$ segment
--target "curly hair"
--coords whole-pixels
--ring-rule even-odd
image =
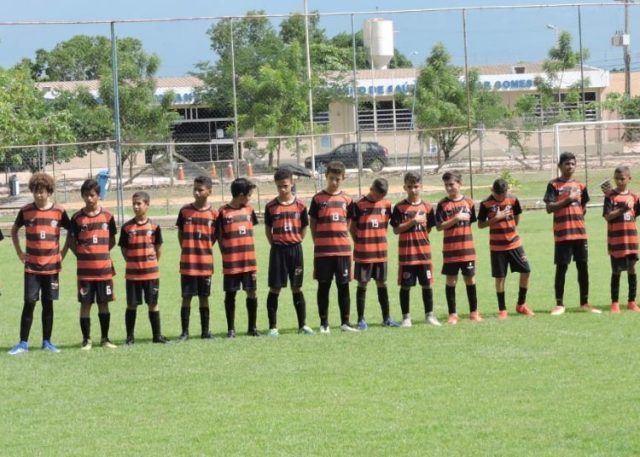
[[[55,187],[55,182],[53,177],[43,172],[37,172],[32,175],[27,186],[32,193],[40,189],[46,190],[49,194],[53,194]]]

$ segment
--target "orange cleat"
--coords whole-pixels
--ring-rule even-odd
[[[470,313],[469,318],[472,322],[473,321],[479,322],[483,320],[478,311],[474,311]]]
[[[456,325],[458,322],[459,318],[457,314],[453,313],[454,314],[449,314],[448,318],[447,323],[451,325]]]
[[[640,307],[637,305],[635,301],[628,302],[627,309],[631,311],[638,312],[640,311]]]
[[[525,304],[521,304],[523,305],[517,305],[516,308],[516,312],[523,315],[528,316],[533,316],[536,314]]]
[[[499,310],[497,317],[500,320],[504,320],[508,318],[508,311],[506,310]]]
[[[610,312],[613,313],[620,313],[620,309],[619,302],[612,302],[610,306]]]

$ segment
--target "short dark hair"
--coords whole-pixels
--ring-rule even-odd
[[[231,193],[233,198],[243,195],[247,196],[251,191],[256,188],[256,184],[249,180],[245,178],[237,178],[232,182],[230,187]]]
[[[195,178],[194,179],[194,186],[197,185],[202,185],[206,187],[207,189],[211,190],[212,188],[212,182],[211,178],[205,175],[200,175]]]
[[[39,189],[45,189],[49,194],[53,194],[55,187],[55,182],[53,177],[43,172],[37,172],[32,175],[27,186],[32,193]]]
[[[335,174],[343,176],[345,175],[346,168],[342,161],[332,161],[328,163],[325,175],[331,174]]]
[[[443,182],[453,180],[459,183],[463,182],[462,181],[462,175],[459,171],[455,170],[445,172],[442,176],[442,180]]]
[[[150,204],[150,196],[147,192],[143,191],[136,191],[132,196],[132,201],[139,200],[141,200],[147,204],[147,205]]]
[[[621,165],[617,167],[616,167],[614,171],[614,174],[623,174],[628,176],[632,176],[631,175],[630,167],[625,165]]]
[[[508,190],[509,186],[507,181],[502,178],[497,178],[494,182],[492,186],[492,189],[496,194],[501,195],[505,194]]]
[[[287,179],[291,179],[293,178],[293,174],[289,169],[285,168],[279,168],[275,171],[274,176],[274,181],[279,181]]]
[[[414,171],[408,171],[404,176],[404,183],[405,185],[421,183],[422,179],[421,175],[418,173]]]
[[[576,156],[571,152],[567,151],[564,152],[559,155],[558,165],[561,165],[565,162],[571,160],[576,160]]]
[[[81,195],[83,196],[86,194],[90,193],[92,191],[99,195],[100,193],[100,188],[99,184],[96,180],[91,178],[84,181],[80,189]]]
[[[384,178],[379,177],[379,178],[374,179],[372,183],[371,188],[376,192],[382,195],[386,195],[388,192],[388,181]]]

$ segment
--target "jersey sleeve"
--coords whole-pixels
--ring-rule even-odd
[[[401,224],[402,220],[402,216],[399,209],[399,205],[395,205],[393,208],[391,215],[390,224],[393,227],[397,227]]]
[[[522,213],[522,210],[521,205],[519,199],[515,198],[514,204],[512,209],[514,215],[518,215]]]
[[[76,221],[75,217],[73,217],[70,222],[69,231],[69,235],[75,238],[77,238],[77,237],[79,233],[79,227]]]
[[[441,204],[442,203],[438,203],[435,213],[436,225],[440,225],[443,223],[447,221],[447,216]]]
[[[557,195],[557,191],[553,186],[550,181],[547,185],[546,191],[542,200],[546,203],[553,203],[556,201]]]
[[[259,222],[256,213],[252,209],[251,216],[252,223],[254,226],[259,224]]]
[[[264,218],[264,222],[267,227],[272,227],[272,217],[270,209],[271,207],[272,206],[268,205],[265,207]]]
[[[432,228],[436,226],[436,222],[435,211],[434,213],[433,207],[430,207],[428,212],[426,216],[427,220],[427,227],[428,229]]]
[[[602,215],[606,217],[614,208],[614,204],[612,198],[611,200],[611,195],[610,193],[604,196],[603,209]]]
[[[109,235],[115,237],[117,233],[117,227],[115,222],[115,218],[112,215],[108,223]]]
[[[0,241],[3,240],[4,240],[4,236],[1,230],[0,231]]]
[[[118,245],[119,246],[126,249],[128,248],[128,236],[127,232],[124,227],[121,230]]]
[[[581,206],[585,207],[590,200],[590,198],[587,187],[585,186],[581,193]]]
[[[317,219],[318,215],[318,209],[319,211],[318,205],[316,202],[315,198],[312,198],[308,214],[311,218]]]
[[[19,228],[23,226],[24,226],[24,213],[22,209],[20,209],[20,210],[18,213],[14,222],[14,225]]]
[[[482,203],[481,202],[479,209],[478,215],[477,217],[478,221],[483,222],[487,221],[488,219],[488,215],[489,213],[486,206]],[[514,213],[515,215],[515,210]]]
[[[158,225],[156,225],[156,227],[154,235],[155,241],[154,245],[159,246],[163,244],[162,232],[160,226]]]
[[[474,200],[469,199],[468,204],[469,202],[470,209],[469,207],[470,213],[470,218],[469,222],[470,224],[478,221],[477,220],[475,205],[473,201]]]
[[[70,230],[70,220],[66,210],[62,210],[61,219],[60,223],[61,227],[66,229],[69,230]]]
[[[309,224],[308,210],[307,210],[306,206],[302,205],[302,210],[300,214],[300,219],[302,228],[307,227]]]
[[[185,220],[182,210],[180,210],[175,224],[178,228],[179,231],[182,232],[184,227]]]
[[[357,207],[356,203],[352,200],[350,200],[350,201],[347,205],[347,219],[356,220],[357,220]]]

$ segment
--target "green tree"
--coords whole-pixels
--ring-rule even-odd
[[[600,103],[600,108],[616,113],[623,119],[640,119],[640,96],[628,97],[624,94],[620,93],[608,93],[604,101]],[[622,138],[626,141],[635,142],[640,141],[640,128],[636,125],[631,125],[627,124]]]

